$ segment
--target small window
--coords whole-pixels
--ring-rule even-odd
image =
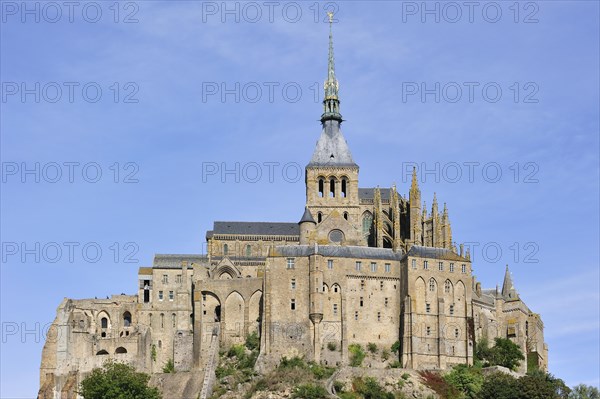
[[[348,220],[348,216],[349,217],[347,212],[344,212],[343,215],[344,219],[347,220]]]
[[[380,290],[383,290],[384,288],[384,282],[382,281],[380,281]]]
[[[246,256],[249,257],[251,256],[251,251],[252,253],[251,246],[252,245],[247,245],[246,248]]]
[[[224,244],[223,247],[223,254],[224,256],[228,255],[228,244]]]
[[[164,284],[168,284],[168,275],[166,274],[164,274],[162,279],[162,283]]]
[[[320,223],[322,222],[322,217],[323,217],[321,212],[318,212],[317,217],[317,222]]]
[[[108,328],[108,319],[105,317],[104,316],[101,320],[101,328],[104,329]]]
[[[454,263],[450,263],[449,267],[450,271],[450,272],[454,272]]]
[[[428,262],[426,259],[423,263],[423,266],[424,270],[428,270]]]
[[[362,307],[363,307],[363,297],[360,297],[359,306]]]
[[[130,327],[131,325],[132,320],[131,313],[127,311],[123,313],[123,323],[124,327]]]
[[[163,292],[161,289],[158,293],[158,297],[159,301],[162,301],[163,299]]]
[[[377,272],[377,264],[375,262],[371,262],[371,267],[370,265],[371,271],[372,272]]]
[[[333,314],[336,315],[338,314],[338,306],[337,304],[333,304]]]
[[[384,299],[384,306],[387,307],[388,307],[388,305],[389,301],[387,297]]]
[[[459,338],[460,334],[459,329],[455,329],[455,338]]]
[[[462,273],[466,273],[466,264],[462,264],[461,269],[462,267]]]
[[[426,329],[426,335],[429,336],[431,335],[431,327],[427,326]]]
[[[428,303],[426,303],[426,313],[430,313],[431,311],[431,305]]]
[[[169,291],[169,301],[173,301],[174,299],[174,291]]]
[[[449,311],[450,315],[454,315],[454,306],[452,303],[449,307]]]
[[[207,299],[207,295],[206,294],[202,294],[202,299],[205,303]]]
[[[287,258],[287,269],[294,269],[295,267],[295,259],[293,258]]]
[[[380,322],[381,320],[381,312],[378,312],[377,315],[377,321]]]
[[[292,310],[296,310],[296,304],[295,299],[291,299],[290,305],[290,309]]]
[[[296,279],[291,279],[291,289],[296,289]]]
[[[438,265],[438,267],[439,271],[443,271],[444,269],[443,262],[439,262]]]
[[[176,276],[176,280],[177,284],[182,284],[182,276],[183,275],[179,274],[177,275]]]
[[[435,290],[435,281],[432,277],[432,279],[430,279],[429,284],[429,290],[432,292],[436,291]]]
[[[164,328],[164,314],[161,313],[160,316],[160,327],[163,328]]]
[[[332,270],[333,268],[333,260],[329,260],[328,259],[327,264],[328,269]]]
[[[361,267],[362,265],[360,261],[356,261],[356,264],[355,265],[356,271],[361,271]]]
[[[412,259],[412,269],[417,269],[417,264],[416,259]]]
[[[323,178],[319,178],[318,185],[318,195],[319,197],[323,197],[324,189],[324,182]]]
[[[386,263],[385,266],[385,271],[386,273],[390,273],[391,269],[391,265],[390,263]]]
[[[451,289],[451,284],[449,280],[446,280],[444,287],[445,294],[446,293],[450,293]]]
[[[337,293],[338,291],[338,287],[336,284],[334,287],[334,292]]]
[[[358,320],[358,315],[359,315],[358,311],[355,311],[354,316],[354,320]]]
[[[342,197],[346,197],[347,195],[347,181],[344,177],[341,181],[341,193]]]
[[[176,315],[174,312],[172,315],[172,327],[175,328],[176,326]]]
[[[360,289],[363,290],[364,290],[365,286],[365,282],[366,281],[362,280],[360,282]]]

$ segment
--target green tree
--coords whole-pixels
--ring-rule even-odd
[[[518,399],[568,399],[571,390],[565,385],[563,381],[547,373],[540,371],[535,371],[519,379],[519,394]]]
[[[366,355],[360,344],[350,344],[348,348],[348,350],[350,353],[350,366],[355,367],[357,367],[361,365]]]
[[[173,359],[169,359],[165,365],[164,365],[162,370],[164,374],[165,373],[175,373],[175,368],[174,364]]]
[[[150,378],[147,374],[136,372],[134,368],[125,364],[108,361],[100,368],[96,368],[81,382],[79,394],[85,399],[161,399],[162,396],[157,388],[148,387],[148,382]]]
[[[600,393],[597,387],[589,386],[581,384],[573,387],[572,391],[569,396],[569,399],[600,399]]]
[[[482,385],[479,397],[481,399],[519,399],[519,381],[510,375],[501,372],[497,372],[486,376]]]
[[[525,358],[519,346],[510,340],[502,338],[495,338],[495,346],[484,352],[487,358],[485,358],[491,366],[497,365],[509,368],[509,369],[514,370],[519,366],[520,362],[524,360]]]
[[[443,377],[447,382],[463,393],[466,398],[472,399],[476,399],[481,390],[484,379],[481,369],[462,364],[456,366],[447,374]]]

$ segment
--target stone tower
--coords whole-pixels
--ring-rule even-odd
[[[306,196],[306,206],[314,217],[318,225],[329,219],[343,218],[355,228],[359,223],[359,216],[358,178],[359,168],[354,161],[347,143],[341,131],[342,117],[340,113],[340,103],[338,94],[339,86],[335,73],[332,27],[332,14],[330,16],[329,52],[328,57],[328,75],[324,85],[324,98],[323,102],[324,110],[321,116],[322,132],[310,161],[305,170]],[[332,237],[334,242],[341,237]]]

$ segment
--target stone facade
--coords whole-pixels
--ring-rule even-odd
[[[472,364],[476,341],[482,338],[509,337],[527,353],[529,363],[547,369],[548,355],[541,318],[530,310],[519,297],[507,267],[502,289],[483,289],[474,277],[469,254],[454,244],[447,206],[440,213],[435,195],[429,211],[421,201],[421,194],[415,173],[406,197],[395,188],[359,188],[359,169],[342,134],[337,81],[335,77],[332,39],[330,34],[328,78],[325,83],[324,111],[321,117],[323,131],[306,170],[306,207],[299,223],[238,222],[215,222],[207,237],[207,255],[156,255],[151,267],[139,268],[138,295],[116,295],[106,299],[63,300],[42,353],[39,398],[77,398],[76,389],[82,378],[109,358],[126,362],[147,373],[161,386],[169,386],[170,395],[198,395],[206,365],[214,364],[214,345],[225,347],[243,342],[248,334],[257,332],[262,344],[257,367],[264,370],[277,364],[282,357],[300,356],[329,365],[346,365],[349,360],[348,345],[373,343],[384,349],[400,342],[398,360],[408,369],[445,369],[460,363]],[[173,360],[178,377],[161,374],[163,366]],[[526,370],[527,362],[523,362],[520,372]]]

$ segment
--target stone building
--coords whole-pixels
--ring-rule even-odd
[[[173,393],[196,398],[201,389],[208,389],[218,348],[241,342],[253,331],[260,336],[261,346],[257,367],[267,369],[277,364],[282,357],[300,356],[330,365],[348,365],[348,345],[374,343],[382,348],[400,342],[398,361],[407,369],[444,369],[460,363],[472,364],[476,340],[483,338],[508,337],[518,344],[531,361],[546,369],[548,358],[541,319],[520,300],[507,267],[502,289],[483,289],[474,277],[469,254],[454,244],[447,205],[440,212],[435,195],[430,210],[424,206],[415,173],[406,197],[395,188],[360,188],[359,170],[341,130],[342,119],[334,64],[333,41],[330,31],[328,64],[321,135],[306,170],[306,208],[293,212],[302,215],[298,223],[240,222],[217,221],[207,235],[207,255],[156,255],[151,267],[140,267],[137,295],[115,295],[108,299],[62,300],[42,354],[39,398],[75,398],[80,379],[109,358],[124,361],[153,376],[153,382],[168,384],[169,377],[160,374],[167,361],[173,361],[178,376]]]

